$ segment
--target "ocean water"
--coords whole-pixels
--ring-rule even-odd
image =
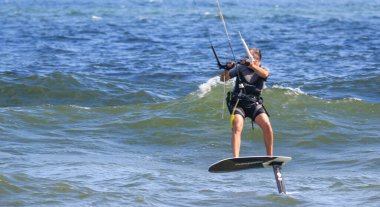
[[[223,61],[233,60],[214,1],[172,0],[79,0],[48,1],[44,0],[0,0],[0,206],[265,206],[380,206],[380,55],[380,1],[351,0],[317,1],[278,0],[266,2],[257,0],[220,1],[237,60],[245,55],[238,36],[239,30],[249,45],[263,49],[263,63],[272,72],[263,95],[275,133],[274,154],[294,158],[282,169],[288,195],[278,195],[272,169],[262,169],[220,174],[207,173],[208,166],[218,160],[231,156],[228,111],[223,105],[225,91],[232,89],[233,81],[225,85],[218,80],[219,71],[209,45],[210,39]],[[261,130],[257,126],[253,132],[248,123],[243,131],[241,156],[265,155]]]

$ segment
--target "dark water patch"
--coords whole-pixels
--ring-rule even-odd
[[[19,193],[23,192],[23,189],[13,184],[12,185],[12,180],[7,177],[3,175],[1,175],[0,178],[0,194],[3,195],[10,195],[14,193]]]
[[[76,200],[76,201],[90,198],[95,192],[87,188],[79,187],[72,183],[64,181],[60,181],[49,179],[44,178],[32,177],[26,174],[16,174],[9,177],[2,176],[3,185],[1,185],[1,188],[8,192],[18,189],[16,194],[13,193],[8,195],[7,199],[2,201],[2,205],[11,206],[22,206],[29,205],[27,206],[48,205],[62,205],[62,203]],[[27,199],[27,196],[31,196],[36,199]],[[72,198],[62,198],[68,196]],[[61,200],[58,198],[62,196]]]
[[[272,194],[268,194],[270,195],[263,196],[260,198],[266,201],[273,203],[271,204],[276,203],[276,206],[287,206],[291,205],[294,206],[298,206],[302,204],[305,204],[305,202],[300,199],[296,198],[298,197],[294,197],[291,195],[284,195]]]
[[[33,75],[24,77],[20,77],[13,79],[13,82],[3,82],[2,84],[1,93],[4,94],[2,102],[2,107],[14,106],[31,105],[54,104],[65,103],[64,99],[90,99],[95,96],[99,94],[99,93],[90,90],[86,91],[79,89],[84,86],[76,79],[70,75],[66,75],[60,72],[56,72],[45,76]]]
[[[380,93],[376,86],[380,82],[378,73],[368,75],[358,74],[348,77],[331,77],[336,80],[332,83],[329,79],[319,78],[309,81],[314,83],[309,83],[302,86],[303,90],[311,94],[322,98],[331,99],[362,99],[368,102],[373,103],[378,103],[379,100],[376,98]]]

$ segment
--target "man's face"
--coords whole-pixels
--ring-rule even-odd
[[[251,55],[252,55],[256,62],[259,61],[260,61],[260,59],[259,52],[255,50],[250,50]]]
[[[257,63],[258,62],[260,61],[260,55],[259,57],[258,53],[254,53],[253,56],[253,57]]]

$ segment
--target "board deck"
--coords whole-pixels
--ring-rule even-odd
[[[270,167],[274,164],[280,165],[280,166],[285,164],[291,160],[291,157],[279,156],[247,156],[249,157],[230,158],[224,159],[213,164],[209,167],[208,171],[214,173],[221,173],[230,172],[249,169],[256,168],[265,168]]]

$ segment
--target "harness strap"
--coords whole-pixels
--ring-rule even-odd
[[[263,108],[263,105],[259,103],[255,108],[254,113],[253,111],[252,117],[255,117],[256,113],[262,108]],[[254,130],[254,121],[255,120],[251,119],[251,124],[253,132]]]
[[[237,100],[231,114],[230,119],[230,126],[232,130],[233,128],[233,122],[235,117],[234,113],[236,109],[240,99],[237,99]]]
[[[255,117],[256,113],[263,107],[262,104],[258,104],[256,108],[255,106],[255,109],[252,115],[252,117]]]

